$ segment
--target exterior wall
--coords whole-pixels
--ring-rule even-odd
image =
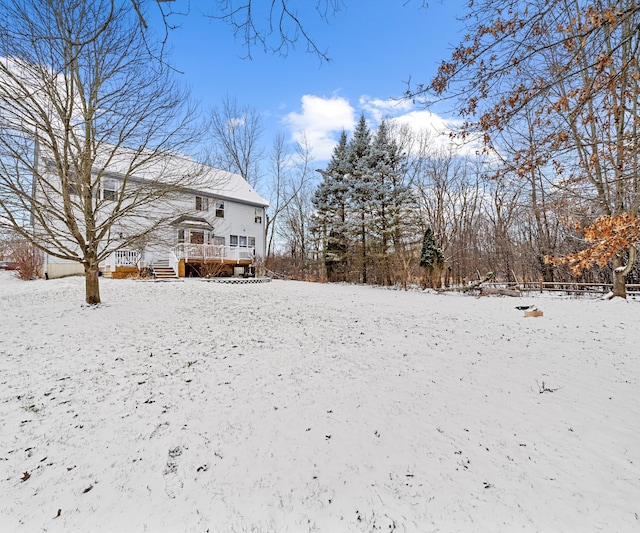
[[[263,257],[265,253],[265,222],[264,207],[245,204],[231,200],[193,192],[195,193],[185,193],[181,198],[174,201],[173,206],[176,210],[197,217],[205,219],[213,229],[211,231],[214,236],[224,237],[226,246],[230,246],[230,236],[234,235],[255,238],[255,254]],[[177,243],[177,233],[180,226],[174,226],[167,230],[168,234],[167,239],[170,243],[171,250]],[[196,195],[208,198],[209,204],[207,210],[195,210]],[[224,217],[216,217],[216,200],[224,200]],[[255,212],[257,208],[262,216],[259,223],[255,223]],[[157,256],[162,251],[156,249],[153,256]]]
[[[225,245],[230,245],[230,235],[235,235],[255,238],[255,252],[257,256],[265,256],[264,208],[258,207],[262,214],[262,219],[260,223],[255,222],[255,206],[238,203],[226,200],[225,203],[225,218],[216,220],[214,227],[214,234],[225,237]]]
[[[212,192],[216,184],[215,180],[207,184],[212,188],[205,191],[187,190],[173,194],[145,207],[144,216],[138,211],[136,215],[113,225],[111,229],[112,245],[118,243],[119,235],[125,240],[128,234],[133,235],[140,233],[140,228],[150,227],[161,219],[174,221],[184,216],[195,217],[206,220],[210,226],[208,230],[210,235],[224,238],[225,246],[230,247],[230,235],[255,239],[255,246],[243,248],[253,248],[257,256],[263,257],[265,253],[265,220],[264,205],[255,205],[250,202],[260,203],[261,199],[255,192],[243,197],[242,184],[229,188],[229,194],[233,195],[237,189],[240,200],[219,196]],[[137,250],[130,247],[122,250],[120,254],[113,253],[99,264],[103,272],[112,274],[119,268],[134,265],[148,266],[159,260],[169,260],[171,265],[178,273],[181,269],[179,264],[180,258],[173,253],[178,242],[178,229],[197,229],[186,221],[181,225],[163,225],[156,231],[137,246]],[[42,270],[50,277],[58,277],[85,272],[81,264],[47,256]],[[216,217],[216,200],[224,201],[224,217]],[[196,196],[207,199],[208,209],[196,209]],[[105,200],[105,216],[109,215],[109,200]],[[67,246],[73,250],[78,246],[70,241]],[[118,183],[118,178],[110,175],[109,180]],[[261,219],[256,223],[256,208]],[[66,229],[60,228],[63,234]]]
[[[82,264],[75,262],[65,261],[55,258],[50,258],[43,266],[43,276],[53,279],[67,276],[80,275],[84,275],[84,268]]]

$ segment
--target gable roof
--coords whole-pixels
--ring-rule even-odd
[[[146,149],[139,151],[132,149],[110,145],[103,143],[96,159],[96,166],[104,169],[104,174],[116,177],[131,173],[132,161],[141,160],[148,160],[140,165],[139,170],[131,174],[133,178],[142,181],[157,180],[162,183],[164,175],[167,183],[173,179],[185,178],[181,188],[195,194],[200,193],[204,195],[235,201],[261,207],[269,207],[269,202],[257,193],[241,175],[212,167],[195,161],[185,156],[167,153],[163,154],[156,154],[151,150]]]
[[[237,201],[262,207],[267,207],[270,203],[263,198],[238,174],[218,169],[205,165],[200,164],[201,172],[194,180],[194,184],[188,188],[194,191],[219,198]]]

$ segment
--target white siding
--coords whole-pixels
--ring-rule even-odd
[[[265,252],[264,219],[264,213],[262,223],[255,223],[255,206],[226,201],[225,204],[225,215],[224,224],[220,223],[221,219],[218,220],[215,230],[216,235],[224,236],[226,244],[229,245],[229,236],[234,235],[250,237],[254,237],[256,241],[255,250],[257,256],[264,256]]]
[[[185,215],[204,219],[212,226],[211,235],[224,237],[225,245],[229,247],[231,235],[255,238],[255,255],[263,257],[265,253],[265,221],[264,208],[268,205],[239,175],[224,173],[225,180],[221,180],[218,175],[221,171],[209,168],[202,177],[202,188],[185,190],[167,197],[162,198],[152,205],[146,207],[144,214],[138,210],[134,216],[114,225],[111,232],[111,237],[117,244],[120,234],[124,237],[137,234],[140,228],[152,225],[162,218],[174,221]],[[141,261],[148,264],[158,259],[170,259],[177,244],[178,230],[181,226],[169,224],[158,229],[149,240],[141,257]],[[67,264],[59,269],[52,264],[65,264],[66,262],[49,256],[45,266],[52,278],[60,271],[68,272],[78,266],[71,267]],[[224,218],[216,217],[216,200],[224,200]],[[116,259],[115,253],[100,264],[115,269]],[[200,206],[209,206],[206,210],[196,210],[196,195],[209,200],[199,202]],[[256,208],[260,211],[262,221],[255,223]],[[116,186],[119,179],[115,174],[108,179]],[[109,208],[107,200],[105,207],[108,214]],[[130,182],[130,186],[135,186],[135,182]],[[188,228],[188,223],[181,227]],[[205,176],[211,179],[205,181]]]

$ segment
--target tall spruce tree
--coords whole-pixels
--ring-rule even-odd
[[[347,182],[349,193],[349,202],[352,216],[347,218],[349,231],[354,241],[354,266],[359,272],[359,282],[368,283],[369,250],[368,235],[368,218],[371,212],[372,193],[372,180],[370,164],[371,134],[364,115],[361,116],[352,138],[348,144],[348,154],[347,158],[348,166]]]
[[[343,132],[326,169],[317,171],[324,177],[314,194],[314,229],[321,255],[321,273],[329,281],[347,281],[388,285],[408,275],[408,266],[414,253],[415,236],[419,230],[417,200],[408,183],[407,158],[389,122],[384,119],[375,133],[370,131],[365,119],[362,115],[351,139]]]
[[[346,230],[348,191],[346,176],[349,170],[348,166],[347,135],[343,129],[338,143],[334,149],[330,162],[325,170],[317,170],[324,178],[316,190],[312,200],[314,208],[313,227],[314,232],[320,239],[322,270],[328,281],[346,281],[348,259],[347,255],[348,245],[348,238]]]
[[[383,120],[374,137],[370,153],[369,165],[371,172],[371,180],[370,187],[372,192],[370,226],[370,247],[374,254],[374,259],[379,266],[380,278],[377,282],[387,285],[393,284],[393,256],[405,239],[405,234],[411,218],[406,216],[416,205],[409,188],[406,184],[406,157],[394,137],[387,121]]]

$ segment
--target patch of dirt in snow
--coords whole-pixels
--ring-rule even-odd
[[[0,514],[3,531],[155,531],[290,531],[637,531],[640,526],[640,399],[638,394],[640,303],[526,296],[522,298],[480,298],[382,290],[366,287],[283,282],[253,285],[220,285],[190,279],[182,283],[150,283],[106,279],[100,284],[104,303],[94,308],[83,305],[83,279],[75,278],[24,283],[0,274]],[[515,306],[532,303],[544,310],[544,318],[524,318]]]

